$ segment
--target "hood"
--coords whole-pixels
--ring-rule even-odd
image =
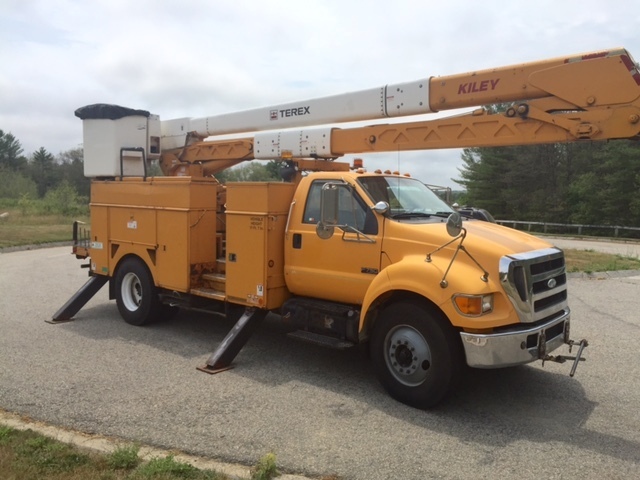
[[[464,220],[463,227],[467,232],[464,244],[467,250],[473,255],[497,258],[508,255],[553,247],[550,243],[535,236],[496,224],[482,221]],[[385,228],[385,241],[398,241],[415,245],[415,249],[409,248],[414,253],[425,254],[453,240],[447,232],[445,223],[422,223],[387,221]],[[446,248],[454,250],[460,242],[456,241]],[[388,252],[397,250],[384,248]],[[404,253],[409,253],[405,248]],[[392,259],[397,262],[400,259]]]

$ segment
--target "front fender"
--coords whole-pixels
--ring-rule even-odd
[[[425,262],[425,255],[412,255],[404,258],[400,261],[389,266],[382,270],[370,284],[365,296],[361,312],[359,331],[362,332],[365,326],[365,320],[367,313],[375,302],[385,294],[396,291],[402,291],[411,292],[428,299],[436,305],[440,305],[452,296],[447,289],[442,289],[439,285],[445,271],[434,262],[430,263]]]
[[[366,328],[367,315],[380,299],[390,293],[400,291],[410,292],[428,300],[439,308],[454,326],[465,329],[483,330],[518,322],[518,320],[511,304],[504,295],[496,274],[491,274],[486,282],[481,280],[482,272],[476,265],[458,259],[454,261],[447,275],[447,287],[441,288],[441,282],[451,260],[447,257],[433,258],[431,262],[426,262],[423,255],[410,255],[382,270],[370,285],[366,293],[362,307],[359,328],[360,333]],[[494,293],[494,310],[480,317],[470,317],[461,315],[456,309],[451,299],[457,293],[478,295]]]

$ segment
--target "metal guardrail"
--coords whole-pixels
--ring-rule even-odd
[[[577,235],[582,235],[585,229],[589,229],[592,235],[594,231],[606,231],[611,232],[613,229],[613,237],[619,237],[621,232],[630,232],[630,237],[635,238],[640,237],[640,227],[615,226],[605,225],[564,224],[560,223],[525,221],[503,220],[496,220],[496,223],[516,229],[525,230],[525,228],[518,228],[519,225],[526,226],[527,232],[560,233],[563,231],[569,233],[573,233],[577,230]]]

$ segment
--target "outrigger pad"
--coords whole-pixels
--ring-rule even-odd
[[[206,365],[196,367],[196,369],[202,372],[212,375],[226,371],[234,368],[233,366],[229,366],[222,368],[215,369],[205,364]]]
[[[57,320],[53,318],[49,320],[45,320],[45,323],[54,324],[58,324],[71,322],[75,320],[74,318],[70,318]]]

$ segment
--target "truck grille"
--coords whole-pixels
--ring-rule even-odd
[[[554,318],[568,311],[567,294],[567,279],[563,251],[554,248],[522,253],[502,257],[500,261],[500,279],[505,290],[516,310],[522,323],[531,323]]]

